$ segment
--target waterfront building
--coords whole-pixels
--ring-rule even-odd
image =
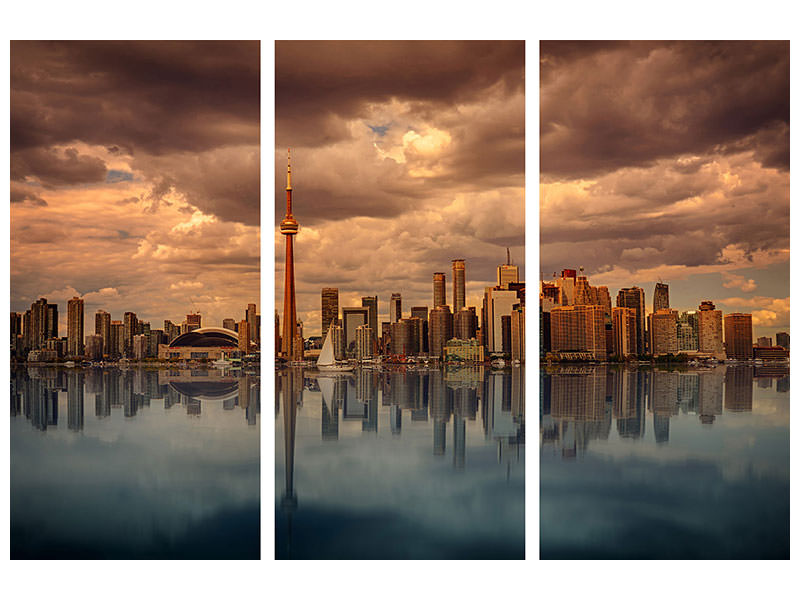
[[[678,352],[697,352],[699,348],[699,321],[696,311],[687,311],[679,313],[677,324]]]
[[[239,322],[237,338],[237,349],[242,353],[247,355],[250,351],[250,329],[246,319]]]
[[[761,347],[772,347],[772,339],[771,337],[761,336],[763,337],[758,337],[757,340],[756,346]]]
[[[346,357],[354,357],[356,353],[356,328],[362,325],[368,325],[369,309],[365,307],[342,307],[342,325],[344,337],[344,352]]]
[[[158,359],[163,360],[217,360],[249,345],[249,328],[245,319],[240,324],[238,337],[235,332],[219,327],[207,327],[198,329],[182,334],[168,344],[160,344],[158,350]],[[243,354],[246,350],[240,350]]]
[[[453,338],[446,343],[443,349],[444,360],[450,362],[476,362],[481,363],[485,361],[484,348],[476,339],[463,339]]]
[[[416,306],[410,308],[411,317],[420,319],[420,352],[425,353],[429,352],[428,341],[429,336],[428,331],[428,306]]]
[[[109,348],[109,357],[115,359],[122,357],[124,353],[124,325],[122,321],[116,320],[111,320],[110,331],[111,345]]]
[[[612,310],[610,294],[607,286],[600,286],[593,288],[596,298],[596,304],[603,306],[606,317],[611,317]]]
[[[249,303],[246,308],[245,315],[245,320],[247,321],[250,331],[250,341],[257,346],[260,346],[259,341],[259,337],[258,316],[256,310],[256,304],[252,303]]]
[[[296,326],[296,305],[293,248],[293,238],[298,233],[299,225],[292,213],[292,194],[290,156],[287,162],[287,184],[286,188],[287,198],[287,207],[286,214],[280,225],[281,234],[286,237],[284,297],[283,331],[282,338],[282,355],[289,360],[294,360],[296,347],[295,339],[297,335]]]
[[[556,279],[556,285],[559,290],[560,305],[573,305],[575,302],[575,289],[577,273],[574,269],[562,269],[561,276]]]
[[[699,307],[698,318],[698,351],[704,354],[708,354],[720,360],[725,358],[723,343],[722,318],[722,312],[715,309],[714,303],[710,301],[702,301]]]
[[[612,310],[612,333],[613,345],[609,351],[611,354],[623,359],[636,355],[637,342],[636,315],[635,309],[624,307],[614,307]]]
[[[513,361],[517,361],[524,362],[525,358],[525,309],[524,305],[515,305],[511,314],[511,357]]]
[[[465,306],[465,261],[462,259],[452,259],[452,266],[453,288],[453,310],[454,314],[457,314],[459,310]]]
[[[441,357],[445,345],[447,341],[453,338],[453,317],[449,306],[445,305],[436,307],[429,312],[429,354],[433,357]]]
[[[331,332],[335,358],[335,360],[342,360],[346,357],[344,339],[344,331],[341,325],[332,325],[329,330]]]
[[[182,333],[187,333],[195,330],[201,328],[201,314],[191,313],[186,315],[185,324],[185,332],[182,327]]]
[[[67,302],[67,352],[70,357],[78,357],[83,355],[84,323],[84,300],[78,297],[74,297]]]
[[[668,284],[657,282],[655,286],[653,298],[653,313],[655,313],[661,309],[669,309],[669,288]]]
[[[169,343],[181,334],[180,327],[169,320],[164,320],[164,332],[168,339]]]
[[[652,355],[656,356],[670,354],[677,354],[679,349],[677,334],[678,311],[667,308],[660,308],[649,316],[650,346]]]
[[[589,353],[597,360],[604,360],[607,356],[605,326],[605,317],[603,307],[598,305],[556,306],[550,311],[551,335],[551,344],[553,352],[584,352]]]
[[[624,288],[619,290],[616,301],[617,307],[623,307],[635,309],[636,315],[636,336],[637,344],[635,352],[638,355],[646,353],[645,328],[645,294],[643,289],[635,286],[630,288]]]
[[[356,359],[361,360],[371,358],[373,354],[372,350],[373,346],[373,330],[367,325],[361,325],[356,328]]]
[[[91,334],[86,336],[85,341],[85,355],[90,360],[97,361],[102,360],[104,352],[104,339],[102,335],[98,334]]]
[[[136,314],[130,311],[124,313],[123,319],[124,337],[124,341],[123,356],[128,357],[132,357],[132,349],[133,337],[136,333],[138,321]]]
[[[133,358],[138,361],[142,361],[147,357],[148,341],[148,336],[144,334],[136,334],[133,339]]]
[[[103,310],[97,310],[95,316],[95,334],[101,336],[102,340],[102,350],[103,354],[110,354],[111,346],[111,314]]]
[[[399,321],[402,317],[402,301],[400,293],[392,293],[390,301],[389,309],[390,323],[394,323]]]
[[[45,331],[44,333],[45,339],[58,338],[58,308],[56,303],[48,303],[46,306],[46,316]]]
[[[433,273],[433,308],[447,304],[446,297],[446,285],[445,274],[440,272]]]
[[[322,288],[321,293],[321,329],[323,341],[326,336],[328,329],[332,323],[338,323],[339,315],[339,292],[338,288]]]
[[[485,288],[484,300],[485,322],[486,328],[485,337],[488,354],[503,352],[503,340],[502,317],[511,315],[514,305],[520,302],[517,291],[509,289]]]
[[[744,360],[753,358],[752,327],[752,315],[743,313],[730,313],[724,317],[725,350],[727,358],[732,359]]]
[[[370,353],[373,354],[377,345],[378,315],[378,296],[367,296],[362,298],[362,307],[368,308],[368,319],[367,324],[371,330],[373,338],[372,340],[373,348]]]

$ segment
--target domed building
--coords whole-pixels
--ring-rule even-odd
[[[159,360],[217,360],[238,351],[238,334],[234,331],[219,327],[203,327],[180,335],[168,344],[160,344],[158,354]]]

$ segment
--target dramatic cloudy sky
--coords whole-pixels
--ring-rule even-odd
[[[23,311],[40,296],[59,303],[61,330],[65,335],[66,300],[77,294],[85,299],[86,334],[94,331],[94,312],[101,307],[118,320],[129,309],[158,329],[166,318],[179,323],[194,306],[203,316],[203,325],[220,325],[223,317],[243,318],[247,302],[259,302],[260,54],[258,42],[65,42],[61,43],[13,42],[11,46],[11,310]]]
[[[583,266],[593,285],[608,285],[614,299],[619,288],[635,285],[645,288],[648,311],[652,309],[652,289],[659,278],[670,285],[671,306],[680,309],[696,309],[702,299],[712,299],[723,312],[752,312],[755,335],[771,335],[789,328],[789,44],[784,42],[633,42],[542,42],[540,47],[541,171],[540,190],[541,268],[547,278],[563,268]]]
[[[378,295],[379,321],[388,321],[388,301],[393,292],[402,293],[404,317],[413,305],[432,305],[432,273],[446,272],[448,303],[452,303],[451,258],[466,259],[467,304],[479,306],[484,287],[495,283],[497,266],[505,261],[507,246],[511,248],[512,261],[522,267],[524,260],[524,43],[518,42],[277,42],[276,47],[276,225],[285,213],[286,147],[292,147],[294,213],[302,227],[295,243],[298,312],[306,335],[320,334],[320,288],[339,287],[340,306],[361,306],[361,296]],[[276,307],[282,312],[285,243],[276,226]]]

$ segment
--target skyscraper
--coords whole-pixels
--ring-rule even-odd
[[[696,311],[688,311],[679,313],[677,325],[678,349],[679,352],[693,351],[698,351],[698,338],[699,334],[698,317]]]
[[[238,349],[241,353],[246,354],[250,352],[250,328],[246,319],[239,322],[238,331]]]
[[[454,314],[457,314],[459,310],[465,306],[465,261],[462,259],[453,259],[452,262],[453,286],[453,310]]]
[[[655,285],[653,300],[653,313],[655,313],[661,309],[669,309],[669,288],[668,284],[657,282]]]
[[[235,319],[231,318],[225,318],[222,323],[222,327],[229,330],[234,331],[236,331],[237,327],[237,325]]]
[[[582,352],[589,352],[597,359],[604,360],[607,356],[605,329],[605,314],[602,306],[596,305],[574,305],[570,306],[559,306],[552,308],[550,313],[551,333],[551,343],[553,351]]]
[[[100,336],[102,339],[102,350],[103,354],[110,354],[111,350],[111,314],[103,310],[98,310],[95,315],[95,334]]]
[[[133,353],[133,337],[136,333],[138,322],[137,315],[133,312],[125,312],[123,318],[123,335],[124,345],[122,351],[123,356],[128,357],[132,357]]]
[[[745,360],[753,358],[752,329],[752,314],[732,313],[724,316],[725,351],[728,359],[734,359]]]
[[[446,297],[446,281],[445,274],[440,272],[433,273],[433,308],[447,304]]]
[[[635,309],[624,307],[613,307],[612,313],[613,348],[609,349],[609,353],[623,359],[636,354],[637,342],[636,331],[636,313]]]
[[[67,312],[67,327],[68,331],[67,340],[67,352],[70,357],[83,356],[84,323],[84,302],[82,298],[74,297],[68,301]]]
[[[452,338],[453,326],[453,318],[449,306],[445,305],[436,307],[429,312],[429,354],[433,357],[441,357],[442,351],[446,343]]]
[[[699,307],[698,320],[698,350],[702,353],[709,354],[718,359],[724,359],[722,324],[722,312],[715,309],[715,305],[710,301],[702,301]]]
[[[510,251],[507,247],[507,262],[504,264],[497,267],[497,280],[498,284],[501,288],[508,289],[508,284],[519,282],[519,270],[518,266],[511,264],[510,255]]]
[[[46,306],[46,319],[44,339],[58,338],[58,308],[56,303],[48,303]]]
[[[296,306],[293,249],[293,237],[298,234],[299,225],[292,213],[292,195],[291,178],[290,155],[287,161],[287,209],[286,214],[280,225],[281,234],[286,236],[285,277],[284,290],[284,309],[283,320],[282,353],[288,360],[295,360],[295,339],[297,334],[296,323]]]
[[[368,307],[342,307],[343,334],[345,355],[349,357],[354,357],[356,353],[356,328],[362,325],[368,325],[369,311]]]
[[[476,330],[474,316],[474,311],[466,307],[462,307],[454,316],[454,328],[453,337],[464,340],[468,340],[476,337]]]
[[[339,315],[339,309],[338,288],[322,288],[321,293],[321,329],[323,341],[327,334],[328,329],[333,321],[338,321]]]
[[[786,332],[777,332],[776,335],[776,345],[788,350],[790,342],[790,335]]]
[[[677,354],[679,348],[677,334],[677,329],[678,311],[667,308],[660,308],[649,316],[650,322],[650,353],[654,356],[669,354]]]
[[[402,317],[402,302],[400,293],[392,293],[390,301],[389,309],[390,321],[392,323],[399,321]]]
[[[634,309],[636,313],[636,334],[637,346],[634,352],[638,355],[646,353],[645,330],[645,298],[644,289],[635,286],[630,288],[624,288],[619,290],[616,301],[617,307],[625,307]]]
[[[362,307],[365,307],[369,309],[368,318],[368,325],[370,328],[373,342],[375,345],[377,341],[378,319],[377,321],[378,313],[378,296],[368,296],[366,297],[362,297]],[[371,354],[373,350],[371,348],[370,353]]]
[[[250,331],[250,341],[253,342],[258,343],[258,334],[257,319],[256,304],[251,303],[247,305],[246,312],[246,320],[248,324]]]
[[[193,331],[197,329],[201,328],[201,314],[191,313],[186,315],[187,331]],[[140,326],[136,329],[141,331]]]

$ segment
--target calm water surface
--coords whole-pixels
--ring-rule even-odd
[[[11,371],[11,558],[170,558],[259,558],[260,537],[259,424],[259,379],[257,375],[234,375],[215,370],[176,371],[152,369],[70,369],[25,367]]]
[[[276,370],[276,557],[281,558],[380,558],[417,559],[427,558],[524,559],[524,370],[489,371],[479,367],[446,370],[359,370],[343,377],[296,369]]]
[[[543,368],[540,387],[541,433],[540,549],[542,558],[697,558],[704,559],[789,558],[789,366],[736,366],[676,371],[603,367],[575,367]]]

